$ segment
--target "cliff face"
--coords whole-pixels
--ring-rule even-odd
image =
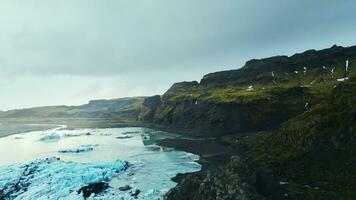
[[[219,133],[219,142],[235,150],[241,157],[241,161],[232,158],[228,165],[200,173],[188,175],[173,189],[166,195],[167,199],[308,199],[355,199],[356,195],[356,122],[356,47],[344,48],[334,46],[330,49],[318,51],[312,50],[289,57],[281,56],[266,59],[249,61],[242,69],[215,73],[206,75],[198,86],[187,88],[183,91],[170,91],[168,95],[162,99],[161,110],[157,110],[154,118],[158,122],[183,127],[188,127],[194,130],[204,129],[211,129],[215,133]],[[207,128],[206,119],[219,117],[222,126],[213,125]],[[170,108],[170,117],[158,118],[165,108]],[[188,119],[194,121],[190,127],[186,125]],[[158,119],[177,119],[165,122]],[[206,107],[199,107],[199,102]],[[264,130],[257,132],[249,132],[255,130]],[[185,116],[181,113],[190,113]]]
[[[143,121],[152,122],[176,128],[199,135],[223,135],[250,131],[275,130],[285,121],[304,112],[309,107],[319,102],[324,96],[329,94],[334,86],[340,84],[342,78],[349,77],[355,74],[356,47],[343,48],[334,45],[332,48],[318,51],[310,50],[300,54],[296,54],[290,57],[286,56],[279,56],[263,59],[248,61],[241,69],[212,73],[204,76],[200,82],[186,82],[176,83],[159,99],[155,97],[155,104],[144,104],[139,119]],[[345,66],[348,61],[348,67]]]

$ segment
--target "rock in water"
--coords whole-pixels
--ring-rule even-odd
[[[134,189],[136,190],[131,191],[131,196],[135,197],[135,198],[139,195],[141,191],[138,189]]]
[[[126,185],[122,187],[119,187],[119,190],[124,191],[130,190],[132,188],[128,185]]]
[[[97,183],[90,184],[87,186],[85,186],[79,189],[78,193],[81,194],[83,194],[83,197],[86,198],[90,197],[93,194],[97,194],[102,192],[108,188],[108,183],[104,182],[99,182]]]

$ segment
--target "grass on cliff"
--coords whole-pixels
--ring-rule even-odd
[[[249,165],[257,171],[260,169],[267,169],[282,181],[287,181],[288,183],[285,187],[285,193],[289,194],[291,199],[355,199],[356,195],[356,83],[356,79],[354,78],[346,82],[339,85],[333,89],[331,94],[318,104],[311,106],[309,110],[283,124],[280,130],[276,132],[262,132],[243,135],[232,135],[223,137],[222,140],[226,144],[234,146],[242,150]]]

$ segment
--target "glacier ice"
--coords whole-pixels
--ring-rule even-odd
[[[106,162],[98,163],[79,163],[68,161],[62,161],[58,158],[52,157],[53,158],[39,159],[27,164],[16,164],[0,167],[0,196],[2,196],[6,199],[24,200],[41,199],[83,199],[83,195],[77,192],[83,187],[96,183],[106,183],[123,171],[129,167],[128,162],[120,160],[113,163]]]

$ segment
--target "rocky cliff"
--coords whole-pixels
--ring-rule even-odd
[[[195,174],[191,174],[179,181],[178,185],[166,195],[166,199],[304,199],[356,199],[356,180],[356,138],[356,98],[356,47],[345,48],[334,46],[332,48],[319,51],[311,50],[290,57],[280,56],[265,59],[248,61],[242,69],[206,74],[199,84],[195,83],[180,85],[176,84],[162,96],[160,105],[155,110],[150,120],[170,126],[196,131],[202,135],[209,133],[219,136],[217,140],[223,145],[233,149],[240,157],[233,156],[228,164]]]
[[[304,112],[310,107],[318,103],[324,96],[329,94],[334,86],[339,84],[355,74],[356,47],[345,48],[338,46],[334,46],[328,49],[318,51],[312,50],[290,56],[279,56],[263,59],[249,60],[241,69],[213,73],[205,75],[200,82],[187,82],[175,83],[161,98],[155,97],[146,100],[156,102],[152,104],[148,103],[143,106],[139,119],[143,121],[152,122],[171,127],[196,135],[224,135],[249,131],[268,131],[275,130],[284,122]]]

